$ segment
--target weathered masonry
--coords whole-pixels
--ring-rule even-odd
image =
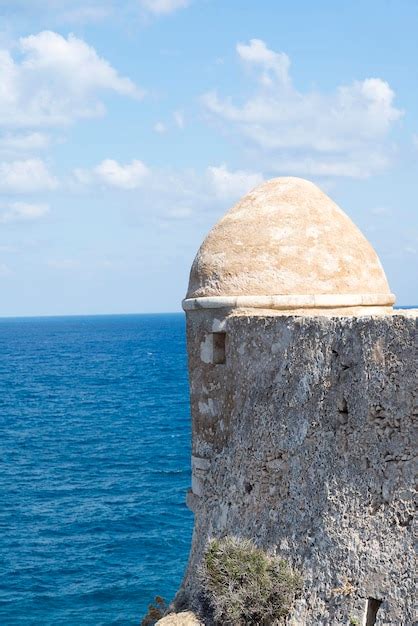
[[[199,609],[199,587],[196,575],[207,538],[226,534],[252,538],[263,547],[283,555],[303,573],[304,589],[289,623],[307,626],[345,624],[413,626],[416,617],[413,612],[414,584],[413,524],[414,504],[414,421],[418,416],[418,311],[393,311],[394,299],[375,251],[346,215],[312,183],[296,178],[281,178],[266,182],[247,195],[218,222],[200,248],[192,267],[188,293],[183,305],[186,312],[193,436],[192,487],[187,500],[195,515],[195,527],[189,564],[180,594],[190,606]]]

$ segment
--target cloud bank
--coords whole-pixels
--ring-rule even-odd
[[[144,92],[128,78],[122,76],[87,43],[71,34],[66,38],[52,31],[43,31],[38,34],[20,38],[17,46],[18,54],[15,59],[10,50],[0,49],[0,125],[11,127],[32,127],[68,125],[78,119],[96,117],[104,114],[105,108],[99,96],[105,92],[111,92],[134,98],[141,98]]]
[[[365,178],[386,168],[391,160],[391,148],[387,141],[388,134],[395,122],[402,116],[403,112],[394,105],[395,94],[387,82],[379,78],[370,78],[337,87],[333,93],[326,93],[316,90],[301,92],[294,87],[290,73],[290,58],[284,53],[270,50],[263,40],[253,39],[247,44],[239,43],[236,47],[236,52],[245,69],[252,73],[257,85],[252,95],[239,104],[229,96],[221,96],[214,90],[203,95],[202,100],[207,112],[220,122],[225,131],[238,135],[250,149],[262,156],[271,169],[278,173],[342,176]]]

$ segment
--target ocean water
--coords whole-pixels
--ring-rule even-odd
[[[170,599],[178,588],[187,560],[192,528],[192,516],[185,506],[185,493],[189,486],[190,430],[184,320],[182,314],[174,315],[0,319],[0,626],[138,625],[150,601],[158,594]]]

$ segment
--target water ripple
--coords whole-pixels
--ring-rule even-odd
[[[184,327],[182,315],[158,315],[0,320],[0,623],[4,626],[52,625],[119,626],[136,625],[156,593],[170,598],[177,589],[186,563],[193,521],[183,502],[189,482],[189,416]]]

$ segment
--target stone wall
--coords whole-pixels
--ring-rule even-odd
[[[187,501],[195,513],[195,530],[188,569],[178,598],[197,610],[200,606],[199,586],[196,574],[206,542],[211,537],[235,535],[254,539],[259,545],[282,555],[303,573],[305,589],[297,603],[291,624],[314,626],[357,623],[365,625],[368,602],[379,601],[375,625],[413,626],[414,558],[412,546],[414,451],[413,422],[418,415],[418,379],[417,314],[370,317],[337,317],[222,315],[220,311],[196,311],[188,314],[188,340],[193,428],[193,485]]]

